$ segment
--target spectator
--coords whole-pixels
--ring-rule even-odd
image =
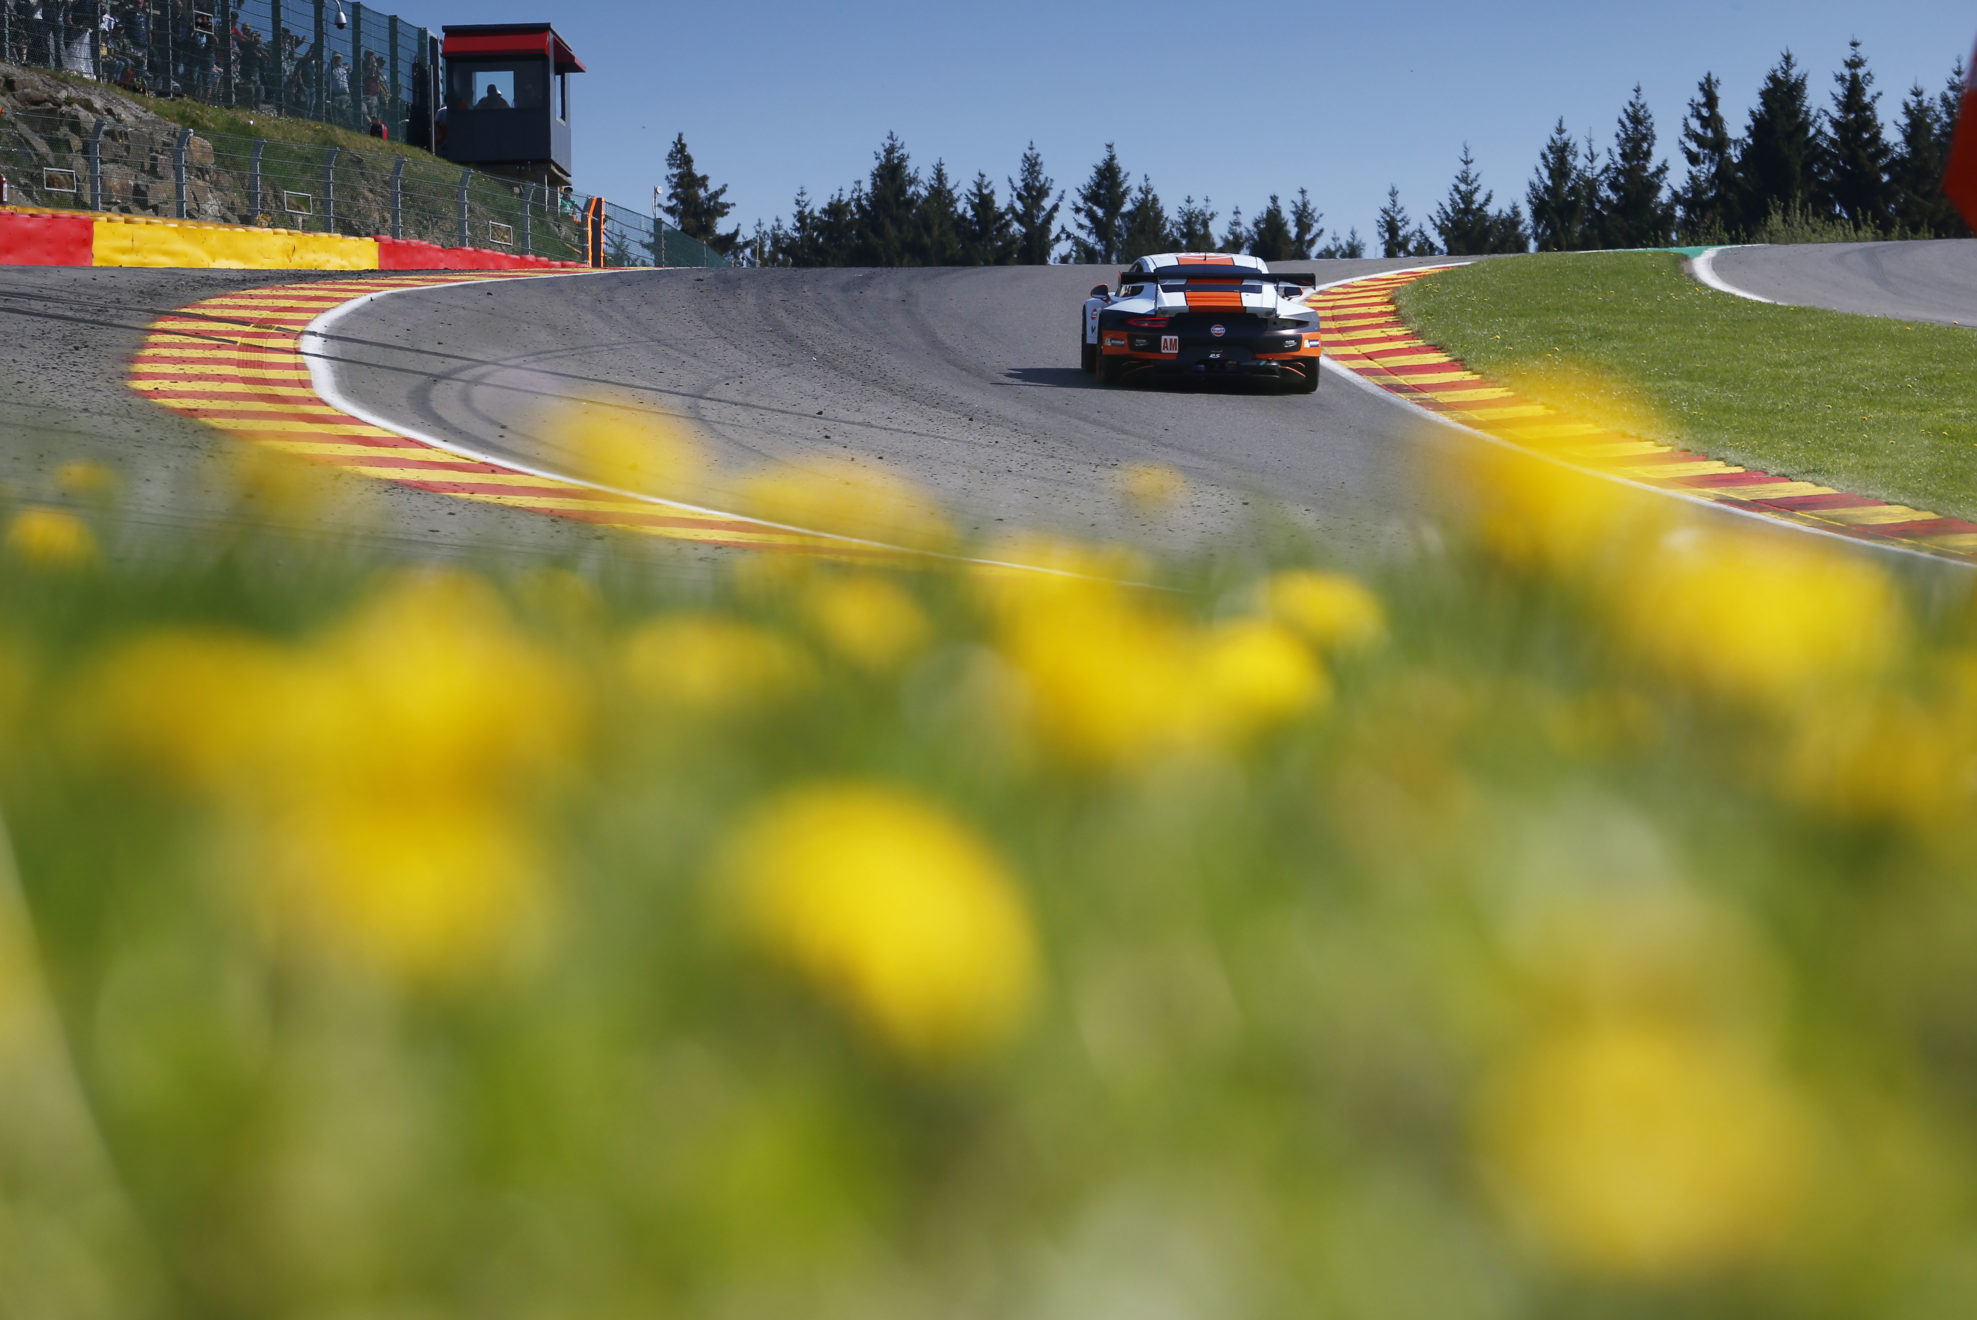
[[[502,95],[497,85],[490,83],[485,94],[475,106],[475,110],[495,110],[511,108],[510,103]]]
[[[328,77],[332,113],[340,117],[348,115],[350,95],[350,71],[340,54],[332,54]]]
[[[381,119],[373,117],[370,121],[368,132],[371,137],[389,141],[389,130]]]

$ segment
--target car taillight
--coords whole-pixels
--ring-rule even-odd
[[[1130,327],[1148,329],[1163,328],[1168,325],[1171,318],[1165,317],[1143,317],[1141,318],[1130,318],[1127,323]]]

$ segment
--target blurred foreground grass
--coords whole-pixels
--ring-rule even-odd
[[[286,551],[276,534],[110,555],[115,478],[69,473],[98,509],[10,508],[0,554],[0,792],[19,882],[0,869],[0,1316],[1660,1316],[1963,1316],[1977,1290],[1977,812],[1977,619],[1962,575],[1908,583],[1810,538],[1683,521],[1682,505],[1491,456],[1455,481],[1475,518],[1364,579],[1327,571],[1323,544],[1155,567],[1119,550],[1034,541],[982,550],[1068,572],[887,574],[801,556],[740,556],[700,583],[498,560],[433,569]],[[1132,498],[1177,479],[1134,469]]]

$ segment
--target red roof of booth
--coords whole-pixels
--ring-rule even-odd
[[[551,59],[556,73],[585,72],[585,68],[549,23],[520,24],[447,25],[444,29],[443,56],[448,59],[483,56],[543,56]]]

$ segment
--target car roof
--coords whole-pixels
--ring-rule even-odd
[[[1234,267],[1266,275],[1269,267],[1262,259],[1242,254],[1204,253],[1164,253],[1140,257],[1131,268],[1142,273],[1169,268],[1199,266],[1205,267],[1222,266]]]

